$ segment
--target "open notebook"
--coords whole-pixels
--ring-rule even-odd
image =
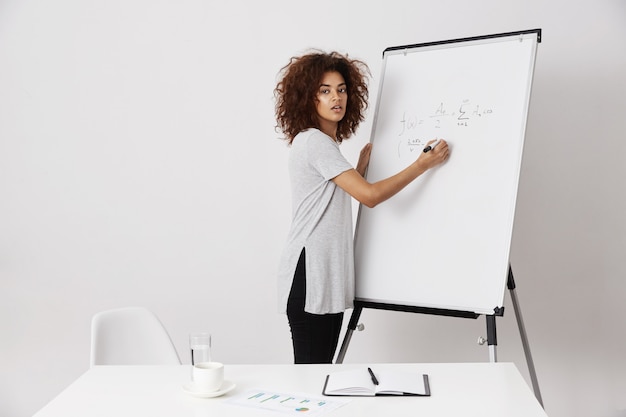
[[[327,375],[322,394],[329,396],[379,396],[383,395],[430,396],[430,389],[428,375],[414,372],[379,370],[373,370],[371,374],[367,367],[360,369],[335,372]],[[378,384],[373,383],[375,379]]]

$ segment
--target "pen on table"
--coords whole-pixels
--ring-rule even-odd
[[[375,384],[373,385],[378,385],[379,383],[376,377],[371,369],[371,368],[368,367],[368,371],[371,377],[372,381]]]
[[[424,153],[428,152],[436,147],[440,141],[440,139],[437,139],[436,141],[429,145],[425,147],[423,151]]]

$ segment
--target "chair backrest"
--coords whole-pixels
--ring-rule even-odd
[[[104,311],[96,314],[92,317],[91,334],[91,348],[90,365],[152,365],[181,364],[180,359],[167,331],[157,317],[147,309],[140,307],[128,307]]]

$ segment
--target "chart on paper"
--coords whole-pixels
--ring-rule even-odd
[[[313,396],[301,393],[279,393],[272,391],[257,389],[259,390],[249,390],[230,399],[225,402],[226,404],[273,411],[287,415],[291,414],[296,415],[321,416],[327,414],[348,403],[348,401],[334,399],[330,400],[324,397]]]

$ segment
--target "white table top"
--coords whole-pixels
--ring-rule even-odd
[[[269,415],[266,411],[229,404],[225,401],[252,389],[262,389],[285,393],[305,393],[320,397],[326,375],[331,372],[369,366],[375,369],[413,370],[430,375],[431,397],[340,397],[351,402],[329,414],[337,417],[396,416],[409,415],[436,417],[440,416],[513,417],[548,417],[514,365],[510,363],[466,363],[430,364],[392,364],[290,365],[225,365],[225,379],[236,383],[236,388],[223,396],[215,398],[197,398],[185,393],[181,386],[190,381],[191,365],[171,366],[95,366],[90,369],[35,415],[35,417],[70,417],[101,416],[105,417],[146,416],[154,417],[217,416],[256,416]]]

